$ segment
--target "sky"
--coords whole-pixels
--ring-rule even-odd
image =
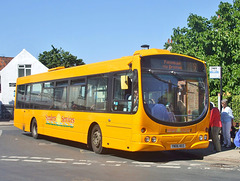
[[[51,45],[69,52],[78,58],[82,60],[87,64],[133,55],[135,51],[141,49],[141,45],[146,44],[150,45],[150,48],[156,48],[163,49],[164,45],[173,33],[173,28],[181,27],[179,28],[187,27],[187,19],[191,13],[210,19],[211,17],[215,15],[221,0],[0,0],[0,5],[1,9],[0,14],[0,56],[10,57],[14,57],[24,49],[38,59],[39,54],[52,49]],[[222,2],[228,2],[233,4],[233,0],[222,0]]]

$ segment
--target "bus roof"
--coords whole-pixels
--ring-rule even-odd
[[[150,55],[163,54],[171,54],[170,51],[162,49],[157,49],[153,48],[151,49],[144,49],[135,51],[134,55],[146,56]]]
[[[159,49],[151,48],[153,49],[144,49],[135,51],[133,55],[131,56],[127,56],[117,59],[110,60],[106,61],[83,65],[67,68],[62,67],[58,67],[51,69],[47,72],[18,78],[17,81],[18,84],[23,84],[37,82],[47,81],[51,80],[55,80],[80,76],[92,75],[96,74],[107,73],[115,71],[128,70],[129,68],[129,64],[133,61],[136,56],[140,57],[152,55],[167,54],[174,54],[167,50]]]

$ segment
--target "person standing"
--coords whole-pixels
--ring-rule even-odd
[[[211,109],[210,118],[210,125],[209,125],[211,129],[211,134],[214,147],[214,150],[215,148],[216,152],[220,152],[221,151],[221,147],[219,137],[219,133],[222,126],[220,115],[220,113],[218,109],[219,108],[214,107],[212,103],[210,103],[210,111]]]
[[[231,137],[230,132],[232,124],[234,117],[232,111],[232,109],[231,108],[227,106],[227,99],[224,99],[221,101],[222,105],[222,110],[221,115],[222,127],[224,142],[225,143],[221,146],[225,146],[226,148],[230,148],[231,146]]]

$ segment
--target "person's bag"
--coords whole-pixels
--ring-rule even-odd
[[[234,141],[234,143],[237,149],[238,148],[240,147],[240,131],[239,129],[235,136]]]

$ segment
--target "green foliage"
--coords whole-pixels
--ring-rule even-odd
[[[48,51],[44,51],[44,52],[39,54],[39,61],[45,65],[46,67],[50,68],[61,67],[59,66],[70,67],[79,65],[83,65],[85,64],[82,59],[77,59],[77,56],[74,56],[68,52],[66,52],[61,48],[59,49],[55,48],[52,44],[52,50]]]
[[[191,13],[187,20],[188,22],[188,26],[182,28],[178,27],[173,29],[173,34],[171,37],[173,43],[165,43],[165,49],[172,45],[172,52],[184,54],[198,58],[207,62],[207,68],[209,71],[209,66],[222,66],[222,79],[223,91],[232,97],[229,97],[232,108],[236,118],[239,119],[238,116],[240,108],[240,100],[239,96],[240,88],[240,68],[239,64],[240,60],[240,0],[234,0],[232,4],[225,2],[221,2],[218,7],[218,12],[208,20],[208,19]],[[220,81],[217,79],[209,79],[210,95],[212,97],[217,96],[217,94],[220,90]]]
[[[234,117],[234,122],[236,122],[240,123],[240,111],[239,107],[240,103],[240,95],[234,95],[236,96],[232,96],[230,102],[231,100],[231,104],[229,106],[232,108]]]
[[[191,56],[198,58],[207,62],[207,67],[212,66],[222,66],[223,76],[223,91],[234,95],[239,94],[240,90],[240,66],[239,66],[240,54],[240,0],[235,0],[233,6],[229,3],[225,3],[221,2],[215,16],[214,16],[209,20],[206,18],[196,15],[192,14],[187,18],[188,23],[188,27],[180,28],[178,27],[173,29],[173,34],[171,37],[173,44],[165,43],[165,48],[171,45],[172,47],[172,52],[185,54]],[[210,91],[212,96],[216,95],[220,88],[219,80],[214,80],[212,79],[209,81],[210,85]]]
[[[211,96],[210,98],[210,102],[213,102],[216,107],[218,107],[218,96]]]

